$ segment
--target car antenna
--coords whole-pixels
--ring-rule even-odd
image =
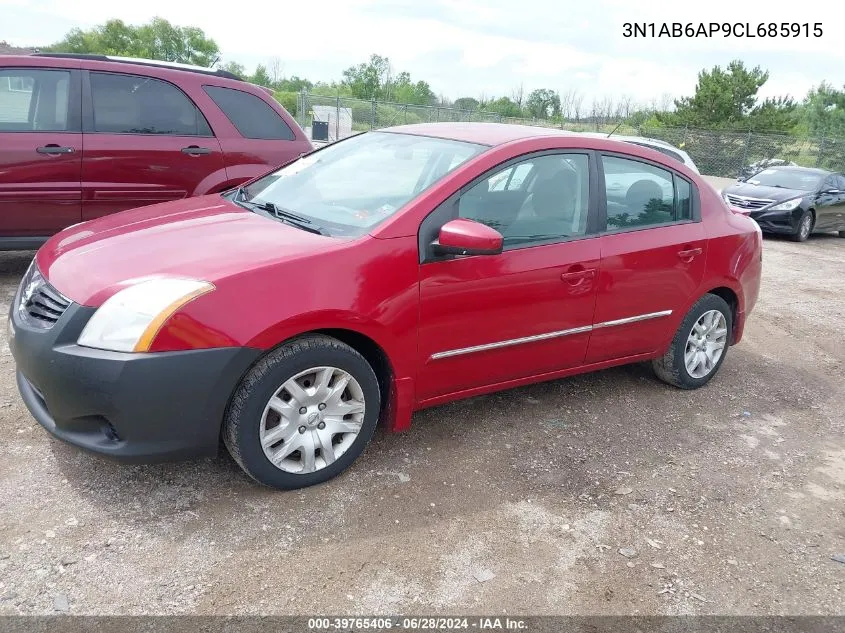
[[[617,125],[607,136],[606,138],[610,138],[610,136],[617,131],[624,121],[625,120],[621,120]]]

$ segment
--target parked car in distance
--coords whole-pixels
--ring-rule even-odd
[[[722,195],[729,206],[737,212],[746,214],[757,222],[764,233],[785,234],[795,241],[805,241],[813,233],[838,232],[840,237],[845,237],[845,175],[827,170],[794,166],[774,166],[763,170],[746,179],[741,179],[722,190]]]
[[[627,363],[651,361],[659,379],[684,389],[701,388],[718,372],[730,346],[739,342],[760,288],[762,236],[751,219],[730,212],[717,193],[690,169],[658,152],[622,142],[523,126],[477,123],[439,123],[402,126],[353,136],[328,146],[230,192],[164,203],[94,220],[54,235],[37,253],[14,298],[10,315],[10,346],[16,363],[18,388],[32,415],[53,435],[78,447],[122,459],[147,460],[215,454],[221,436],[233,458],[257,481],[285,490],[327,481],[348,467],[369,442],[379,420],[394,432],[408,429],[414,410],[477,395]],[[621,195],[605,190],[604,172],[646,174]],[[653,178],[663,178],[672,191],[667,196]]]
[[[314,149],[296,122],[267,91],[223,71],[164,62],[93,55],[37,54],[0,57],[0,250],[36,248],[51,235],[73,224],[144,205],[222,191],[265,173]]]
[[[654,149],[682,163],[698,175],[699,171],[693,160],[687,152],[665,141],[648,137],[621,135],[615,135],[610,136],[602,133],[583,133],[589,136],[596,138],[611,138],[633,144]]]

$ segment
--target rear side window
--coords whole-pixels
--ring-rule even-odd
[[[141,134],[187,136],[212,136],[211,130],[204,117],[190,99],[179,89],[167,82],[142,76],[108,73],[90,72],[93,109],[94,132],[120,134]]]
[[[837,177],[837,181],[836,186],[841,192],[845,192],[845,176],[840,175]]]
[[[223,112],[243,137],[253,139],[280,140],[294,140],[295,135],[280,115],[264,101],[258,97],[249,93],[234,89],[205,85],[204,90]]]
[[[607,204],[607,230],[617,230],[641,228],[692,220],[692,187],[689,182],[676,176],[670,171],[639,161],[604,155],[602,162],[605,178],[605,188]]]
[[[30,68],[0,70],[0,131],[7,132],[69,131],[68,121],[69,95],[71,72],[61,70],[45,70]]]

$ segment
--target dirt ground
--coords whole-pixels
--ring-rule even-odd
[[[740,345],[731,349],[720,374],[706,388],[689,394],[658,383],[647,366],[631,366],[482,397],[417,413],[411,432],[397,436],[381,433],[349,472],[325,485],[288,494],[256,487],[226,456],[187,464],[129,467],[96,458],[50,439],[28,414],[17,393],[3,327],[0,362],[0,614],[378,614],[845,614],[845,565],[830,558],[845,553],[845,386],[844,379],[845,240],[830,236],[795,244],[775,238],[765,242],[763,293]],[[0,298],[8,304],[31,253],[0,253]]]

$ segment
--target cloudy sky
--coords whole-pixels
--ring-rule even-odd
[[[509,95],[521,81],[526,92],[540,87],[563,91],[574,87],[589,98],[627,95],[640,102],[692,93],[699,69],[724,64],[739,56],[749,66],[760,65],[772,75],[761,96],[789,94],[799,98],[822,80],[845,86],[845,46],[840,46],[841,26],[828,1],[806,0],[800,3],[710,0],[706,2],[611,0],[335,0],[239,1],[215,12],[208,0],[121,2],[91,0],[0,0],[0,39],[16,45],[39,45],[59,40],[72,27],[88,28],[113,17],[139,24],[158,14],[179,25],[197,25],[218,42],[225,61],[237,61],[251,68],[276,56],[283,60],[285,74],[330,81],[339,78],[343,69],[376,53],[390,57],[394,69],[428,81],[436,93],[452,97]],[[634,39],[622,37],[625,22],[703,22],[759,22],[811,22],[821,22],[824,35],[819,38],[660,38]]]

